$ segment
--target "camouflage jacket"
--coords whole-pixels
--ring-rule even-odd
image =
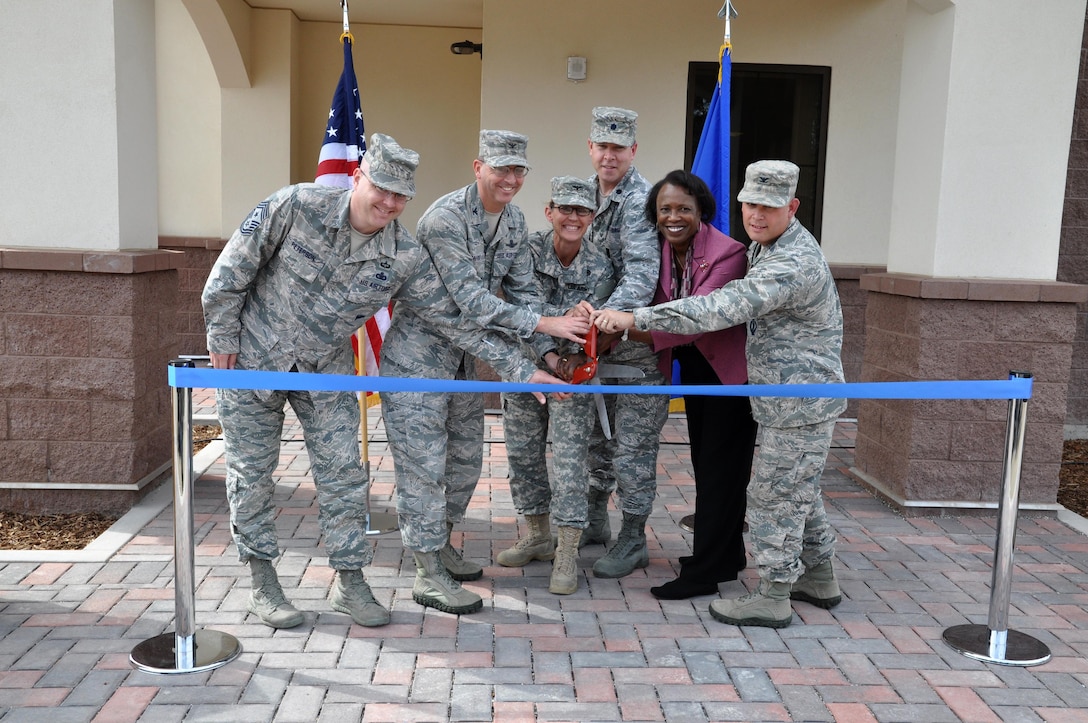
[[[578,253],[567,268],[562,265],[554,249],[554,230],[530,233],[528,240],[535,280],[536,292],[543,305],[543,313],[548,316],[560,316],[583,300],[587,300],[596,308],[600,307],[613,291],[615,280],[612,265],[607,256],[600,248],[584,240]],[[540,334],[533,337],[532,346],[540,356],[552,349],[561,349],[563,354],[573,349],[573,343]],[[510,295],[511,301],[518,301],[517,295]]]
[[[502,212],[493,238],[486,242],[487,223],[476,182],[435,200],[422,217],[417,228],[417,237],[430,254],[441,276],[447,283],[451,295],[463,314],[481,326],[505,331],[520,338],[530,338],[540,319],[539,309],[527,308],[540,305],[534,294],[532,267],[526,245],[528,230],[523,213],[516,205],[508,204]],[[523,300],[517,305],[505,301],[496,294],[501,288]]]
[[[518,348],[520,352],[510,354],[527,363],[527,351],[516,339],[530,339],[540,318],[539,303],[534,284],[531,261],[526,245],[527,227],[521,209],[509,203],[504,209],[493,239],[485,243],[487,224],[477,187],[475,183],[437,199],[421,217],[417,229],[418,238],[431,258],[452,303],[443,310],[427,309],[426,316],[420,308],[396,309],[383,345],[383,362],[392,361],[395,366],[382,372],[392,375],[422,375],[438,378],[452,378],[462,363],[464,352],[449,343],[443,329],[453,327],[484,329],[509,335],[504,345],[497,346],[491,336],[486,348],[463,346],[463,350],[489,363],[505,378],[511,378],[491,361],[496,352]],[[513,304],[495,295],[500,289],[524,303]],[[475,378],[474,364],[466,363],[468,378]],[[502,365],[509,366],[512,360],[507,358]]]
[[[391,300],[437,319],[455,315],[455,309],[426,251],[397,220],[387,226],[354,254],[350,254],[351,234],[348,218],[351,191],[310,184],[282,188],[256,207],[229,240],[212,269],[202,295],[209,350],[216,353],[238,353],[237,368],[282,371],[352,373],[353,366],[350,336],[372,315]],[[525,380],[534,370],[532,363],[516,354],[516,348],[498,334],[454,324],[445,331],[458,343],[478,349],[505,379]]]
[[[649,304],[655,291],[660,261],[660,252],[656,229],[646,218],[645,206],[651,185],[632,166],[609,195],[601,200],[592,224],[586,235],[586,240],[605,250],[612,263],[617,284],[610,298],[603,308],[622,310],[629,310]],[[596,175],[589,179],[600,190]]]
[[[748,251],[749,269],[746,276],[704,296],[694,296],[635,311],[636,328],[687,334],[724,329],[743,322],[749,324],[746,351],[749,379],[751,384],[843,383],[841,356],[843,318],[835,283],[821,249],[811,234],[795,218],[785,232],[769,247],[754,242]],[[801,426],[834,419],[846,408],[846,399],[752,397],[752,413],[758,424],[779,427]]]

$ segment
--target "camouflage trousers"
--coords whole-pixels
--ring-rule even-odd
[[[668,417],[669,398],[667,394],[605,394],[604,398],[612,430],[612,440],[605,439],[600,423],[593,425],[589,451],[589,467],[592,487],[608,491],[618,489],[620,510],[633,515],[650,515],[656,495],[657,461],[661,431]],[[604,390],[611,384],[636,385],[664,385],[666,380],[657,367],[657,358],[645,343],[627,342],[619,346],[613,354],[600,357],[604,362],[625,364],[637,367],[645,373],[644,378],[601,380]]]
[[[524,515],[550,514],[557,525],[585,529],[587,525],[588,489],[588,446],[592,425],[597,424],[592,395],[578,394],[567,400],[559,400],[549,397],[546,405],[542,405],[529,393],[504,393],[502,397],[504,434],[510,469],[510,489],[515,507]],[[550,483],[546,455],[550,425],[551,433],[553,475]]]
[[[368,504],[369,482],[360,458],[359,437],[360,416],[357,397],[354,393],[285,391],[272,392],[235,389],[220,389],[216,391],[217,409],[225,443],[226,491],[230,509],[232,535],[243,563],[252,558],[273,559],[279,555],[274,501],[275,485],[273,474],[279,462],[285,403],[289,403],[302,425],[319,507],[319,520],[331,567],[342,570],[359,569],[370,563],[374,551],[365,533]]]
[[[751,552],[758,565],[760,577],[771,582],[795,582],[806,569],[831,559],[834,554],[835,536],[825,512],[820,485],[835,425],[833,420],[792,428],[759,427],[757,451],[753,467],[753,475],[747,491],[748,508],[747,512],[751,541]]]
[[[483,398],[480,394],[425,392],[387,392],[382,394],[382,410],[395,468],[398,513],[403,543],[406,548],[420,552],[438,551],[446,544],[448,534],[446,523],[462,520],[482,471],[484,420]]]

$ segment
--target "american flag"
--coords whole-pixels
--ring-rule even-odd
[[[344,67],[332,101],[316,174],[315,182],[324,185],[352,188],[352,174],[366,150],[364,123],[352,58],[352,40],[346,36],[341,39],[344,50]],[[356,359],[356,370],[361,375],[377,375],[382,342],[390,323],[392,307],[391,303],[365,322],[363,333],[352,337],[352,344]],[[365,364],[360,364],[358,336],[362,336]]]
[[[364,124],[359,97],[359,93],[353,65],[351,39],[344,37],[342,41],[344,53],[344,67],[334,94],[319,158],[315,180],[318,184],[348,188],[352,187],[352,174],[366,150]]]

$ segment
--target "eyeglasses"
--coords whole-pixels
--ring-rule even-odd
[[[387,190],[380,187],[375,184],[368,174],[362,171],[362,175],[367,178],[373,188],[381,195],[386,198],[390,198],[397,204],[404,204],[411,198],[407,195]]]
[[[505,177],[510,174],[512,174],[519,179],[524,178],[528,172],[528,168],[521,166],[489,166],[494,174],[500,177]]]
[[[557,210],[561,213],[568,216],[572,215],[576,215],[579,217],[586,217],[591,215],[595,212],[592,209],[580,206],[562,204],[564,205],[557,205],[551,202],[550,207]]]

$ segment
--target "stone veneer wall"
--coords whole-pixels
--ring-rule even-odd
[[[1076,94],[1068,166],[1057,275],[1059,281],[1088,284],[1088,52],[1083,47],[1088,44],[1088,17],[1086,17],[1081,63]],[[1088,303],[1080,303],[1077,308],[1076,331],[1068,393],[1067,423],[1074,437],[1088,438]]]
[[[43,513],[77,511],[124,512],[150,488],[150,483],[171,468],[172,419],[166,373],[167,362],[177,354],[175,323],[178,254],[161,251],[86,252],[0,248],[0,509]]]
[[[201,303],[201,294],[211,269],[226,243],[226,239],[182,237],[159,237],[159,248],[183,252],[178,269],[177,321],[179,354],[204,355],[207,351],[205,327]]]
[[[868,292],[861,287],[860,280],[866,274],[884,272],[886,267],[839,264],[829,264],[835,280],[844,316],[844,337],[841,357],[846,382],[857,382],[861,380],[866,331],[866,308],[868,300]],[[843,416],[847,418],[857,418],[860,401],[851,399]]]
[[[1010,371],[1025,371],[1034,374],[1033,396],[1029,403],[1021,481],[1021,502],[1051,509],[1056,500],[1077,304],[1088,300],[1088,287],[1062,283],[971,279],[937,279],[903,274],[881,273],[862,276],[861,287],[869,292],[862,381],[1007,379]],[[858,478],[908,513],[953,506],[963,509],[992,507],[1000,498],[1008,402],[1001,400],[863,400],[860,405],[854,471]]]

